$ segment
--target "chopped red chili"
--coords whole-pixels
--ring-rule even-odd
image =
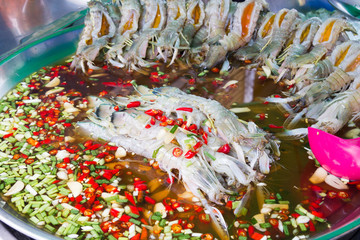
[[[273,124],[269,124],[269,126],[268,124],[269,128],[277,129],[281,129],[284,127],[282,126],[275,125]]]
[[[185,155],[186,160],[187,159],[190,159],[194,157],[196,153],[190,150],[188,150]]]
[[[131,102],[127,104],[127,108],[132,108],[139,107],[141,105],[140,101],[135,101]]]
[[[224,145],[220,147],[217,151],[217,152],[221,152],[227,154],[229,153],[231,148],[230,147],[228,144],[224,144]]]
[[[183,154],[183,150],[180,148],[176,147],[174,148],[172,154],[173,152],[173,156],[178,157],[179,157]]]
[[[175,109],[178,111],[180,111],[193,112],[193,108],[184,107],[180,107],[180,108]]]

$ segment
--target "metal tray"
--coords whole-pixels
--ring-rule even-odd
[[[83,26],[76,26],[56,31],[44,37],[39,37],[30,43],[24,44],[10,53],[4,56],[0,62],[0,98],[4,95],[19,82],[24,78],[44,66],[51,65],[56,63],[71,55],[75,52],[77,43]],[[56,239],[60,238],[45,230],[35,226],[27,220],[27,218],[17,212],[9,205],[5,201],[0,198],[0,220],[6,224],[30,237],[43,240]],[[314,236],[313,239],[323,240],[339,238],[356,229],[360,224],[360,208],[352,209],[340,209],[338,212],[346,216],[337,220],[330,228]],[[356,202],[360,201],[359,196],[356,197],[352,201]],[[300,8],[310,9],[313,6],[304,6]],[[273,6],[272,10],[276,10],[277,6]],[[274,0],[269,2],[275,2]],[[302,2],[299,0],[298,3]]]

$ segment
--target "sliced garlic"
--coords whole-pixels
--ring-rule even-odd
[[[65,208],[66,209],[73,210],[71,209],[76,209],[76,208],[66,203],[61,203],[61,206]]]
[[[63,105],[64,109],[73,108],[74,106],[74,105],[68,102],[65,102]]]
[[[30,184],[26,185],[25,189],[32,195],[35,196],[38,194],[34,188],[30,185],[28,185]]]
[[[64,171],[58,171],[57,173],[57,177],[62,180],[67,180],[68,178],[68,174]]]
[[[60,92],[64,90],[64,88],[62,87],[58,87],[47,91],[45,94],[47,96],[51,94],[59,93]]]
[[[75,138],[74,138],[70,136],[65,136],[64,140],[66,141],[64,142],[67,142],[71,143],[75,141]]]
[[[62,159],[66,158],[70,157],[70,153],[66,150],[59,150],[56,155],[56,158],[59,160],[64,160]]]
[[[166,209],[163,203],[159,202],[155,204],[154,207],[153,212],[159,212],[163,215],[165,214],[166,216]]]
[[[261,209],[261,213],[263,214],[267,214],[271,212],[272,212],[273,209],[272,208],[264,207]]]
[[[103,198],[104,199],[114,196],[115,195],[110,193],[104,192],[101,194],[102,199]]]
[[[70,113],[76,113],[80,111],[78,108],[73,107],[71,108],[67,108],[63,111]]]
[[[333,175],[329,174],[325,179],[325,183],[326,183],[331,186],[337,189],[342,190],[348,189],[348,186],[342,182],[339,178]]]
[[[6,196],[10,196],[19,192],[24,189],[25,185],[23,182],[18,180],[4,195]]]
[[[231,80],[229,81],[221,88],[225,89],[230,86],[234,84],[238,83],[238,80]]]
[[[314,184],[318,184],[324,182],[326,177],[327,177],[328,174],[326,170],[321,167],[317,168],[313,175],[309,178],[310,179],[308,180]]]
[[[231,108],[230,111],[236,113],[240,113],[251,112],[251,109],[247,107],[243,107],[239,108]]]
[[[24,138],[24,134],[19,134],[21,133],[17,134],[14,136],[16,140],[20,141]]]
[[[68,182],[67,185],[75,198],[81,194],[82,192],[83,187],[81,183],[77,182]]]
[[[60,79],[57,77],[54,78],[44,86],[48,88],[52,87],[55,87],[59,85],[60,83]]]
[[[118,158],[122,158],[126,156],[127,154],[126,150],[122,147],[118,147],[115,153],[115,157]]]
[[[257,223],[261,223],[259,224],[264,223],[265,223],[265,218],[264,214],[260,213],[261,214],[257,214],[252,217],[255,219],[256,219]]]
[[[306,223],[310,221],[310,218],[307,216],[300,216],[297,218],[296,219],[297,224],[302,224]]]

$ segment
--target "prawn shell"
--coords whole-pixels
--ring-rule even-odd
[[[162,29],[166,23],[167,17],[166,4],[165,0],[141,0],[140,2],[142,5],[143,12],[142,13],[139,22],[140,28],[142,32],[152,29]],[[157,24],[156,28],[153,28],[154,24],[157,19],[157,16],[158,12],[160,15],[160,20]]]
[[[85,18],[85,27],[81,34],[76,53],[76,55],[70,67],[72,69],[82,69],[83,72],[87,72],[85,63],[89,69],[97,69],[97,67],[93,65],[93,62],[99,54],[101,49],[102,49],[107,45],[109,41],[115,34],[116,26],[106,7],[100,2],[96,1],[92,1],[88,3],[90,10]],[[106,30],[103,29],[103,23],[105,23]]]
[[[305,46],[305,49],[309,49],[311,46],[314,38],[321,24],[321,19],[316,17],[312,17],[314,18],[307,19],[304,23],[301,24],[296,32],[294,40],[294,44],[296,45],[296,44]],[[302,40],[304,32],[306,35],[306,31],[308,31],[308,32],[305,38],[303,39]]]
[[[274,19],[276,15],[276,14],[272,12],[268,12],[265,16],[263,21],[258,30],[257,35],[257,39],[263,39],[271,36],[272,33],[274,28]]]
[[[351,54],[355,52],[353,51],[360,46],[359,45],[357,42],[353,41],[347,41],[343,43],[336,46],[330,56],[329,59],[334,66],[337,67],[344,69],[344,64],[341,64],[345,61],[346,63],[346,61]]]
[[[186,16],[186,24],[190,24],[194,26],[195,31],[196,31],[203,25],[205,17],[205,5],[203,1],[201,0],[190,0],[192,1],[188,2],[188,6]],[[200,11],[200,14],[198,19],[196,23],[194,19],[193,18],[193,12],[196,10],[197,6]]]
[[[347,72],[355,77],[359,72],[360,70],[360,52],[359,54],[360,48],[360,44],[356,42],[356,43],[352,45],[349,49],[347,56],[340,64],[339,67],[343,69]]]
[[[345,19],[335,18],[329,18],[323,22],[316,34],[313,41],[313,45],[317,45],[320,44],[326,47],[327,50],[331,50],[334,46],[339,37],[341,32],[348,29],[352,29],[353,28]]]
[[[205,24],[208,28],[208,41],[216,41],[216,39],[221,37],[225,35],[225,26],[226,22],[230,9],[231,4],[231,0],[210,0],[206,7],[205,12],[206,10],[206,19]]]
[[[222,40],[219,41],[221,45],[223,45],[226,50],[229,51],[237,50],[239,47],[243,46],[250,41],[252,37],[256,27],[258,19],[259,19],[260,13],[267,5],[264,1],[258,0],[251,0],[238,4],[237,9],[234,15],[233,25],[231,30],[229,34],[225,36]],[[247,16],[249,7],[252,7],[252,10],[250,14],[250,18],[249,21]],[[235,35],[235,37],[232,36]]]

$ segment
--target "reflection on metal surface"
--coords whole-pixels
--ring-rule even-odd
[[[80,10],[86,8],[88,0],[14,0],[10,1],[6,0],[0,0],[0,32],[4,34],[0,34],[0,54],[1,54],[17,46],[21,41],[21,39],[37,30],[42,26],[50,23],[58,19],[71,12]]]
[[[360,4],[356,1],[350,0],[346,1],[334,0],[328,0],[330,4],[340,11],[349,16],[360,19]]]

